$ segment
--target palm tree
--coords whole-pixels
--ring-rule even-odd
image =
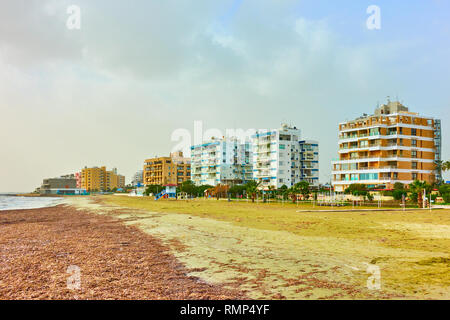
[[[252,201],[254,204],[256,195],[259,191],[258,189],[261,183],[262,182],[251,181],[246,184],[246,189],[247,193],[251,195]]]
[[[304,200],[305,200],[308,195],[309,197],[310,191],[310,186],[308,182],[306,181],[302,181],[296,184],[296,185],[302,195]]]
[[[449,171],[450,169],[450,161],[445,161],[447,162],[442,163],[442,167],[441,167],[443,171]]]
[[[441,160],[436,160],[435,163],[435,170],[437,174],[438,174],[441,179],[442,179],[442,171],[445,171],[444,166],[444,162]]]
[[[272,186],[268,186],[268,191],[270,198],[273,198],[273,195],[276,189],[275,186],[271,185]]]
[[[288,189],[288,194],[290,195],[293,202],[294,203],[295,203],[297,199],[297,196],[300,192],[300,190],[297,183],[296,185],[295,185]]]
[[[430,191],[431,187],[431,186],[424,181],[421,181],[417,180],[415,181],[409,185],[409,188],[415,199],[417,196],[417,201],[420,207],[421,203],[422,205],[423,199],[423,195],[424,189],[426,193]]]
[[[287,195],[289,192],[288,187],[285,185],[281,186],[277,191],[277,194],[282,196],[282,199],[285,200]]]

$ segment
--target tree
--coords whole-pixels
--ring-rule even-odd
[[[213,188],[213,186],[209,185],[201,185],[196,188],[196,194],[199,196],[204,196],[206,190]]]
[[[405,190],[405,188],[404,184],[400,183],[401,182],[396,182],[394,185],[394,190]]]
[[[258,189],[261,183],[262,182],[250,181],[245,186],[247,194],[251,195],[252,201],[252,202],[256,202],[255,201],[256,196],[259,191]]]
[[[147,197],[148,196],[151,194],[153,194],[155,195],[162,191],[163,189],[164,188],[160,185],[148,185],[145,190],[144,193]]]
[[[445,203],[450,203],[450,185],[448,184],[444,184],[439,187],[439,192],[442,198],[443,198]]]
[[[297,184],[287,190],[287,193],[290,195],[293,202],[294,203],[295,203],[297,199],[297,195],[300,193],[300,190]]]
[[[296,186],[302,195],[305,200],[308,195],[309,197],[310,192],[310,186],[308,182],[306,181],[302,181],[298,183],[297,182]]]
[[[404,184],[400,183],[401,182],[396,182],[394,185],[394,190],[392,191],[392,195],[395,200],[399,200],[398,201],[403,199],[403,196],[407,197],[407,192],[405,188]]]
[[[443,163],[442,166],[442,170],[445,171],[449,171],[450,169],[450,161],[447,161]]]
[[[181,192],[184,192],[190,195],[196,194],[197,188],[192,180],[188,180],[186,181],[185,181],[181,184],[180,189]]]
[[[442,172],[444,168],[444,162],[441,160],[437,160],[433,163],[435,163],[435,170],[439,176],[442,176]]]
[[[282,195],[284,201],[285,199],[286,201],[287,196],[289,192],[288,187],[285,185],[282,186],[277,190],[277,194],[280,195]]]
[[[229,189],[229,193],[230,193],[236,197],[239,196],[243,195],[246,189],[246,186],[244,185],[234,185]]]
[[[276,190],[275,186],[272,185],[268,187],[268,193],[270,198],[273,198],[274,196],[274,192],[275,194]]]
[[[367,193],[367,189],[366,185],[362,184],[351,184],[344,192],[347,194],[351,194],[355,196],[366,196],[368,192]]]
[[[409,188],[411,193],[411,197],[413,201],[417,201],[420,207],[421,206],[423,199],[423,193],[429,194],[431,191],[431,185],[428,184],[424,181],[415,180],[414,182],[409,185]]]

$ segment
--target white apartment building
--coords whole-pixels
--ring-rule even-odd
[[[231,185],[240,184],[244,184],[252,180],[252,157],[251,146],[249,142],[242,143],[236,138],[213,139],[209,142],[191,147],[191,180],[197,185],[210,185],[215,186],[219,184],[226,184]]]
[[[313,185],[318,186],[319,182],[319,171],[318,142],[309,140],[301,140],[301,131],[295,127],[290,127],[284,123],[280,129],[267,131],[263,132],[259,131],[252,137],[253,161],[253,179],[261,183],[260,188],[266,190],[272,187],[277,189],[284,185],[290,187],[303,180],[307,181]]]

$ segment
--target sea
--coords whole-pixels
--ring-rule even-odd
[[[7,195],[2,194],[4,195],[0,195],[0,211],[11,210],[31,209],[38,208],[50,207],[55,206],[62,203],[63,199],[55,197],[27,197]]]

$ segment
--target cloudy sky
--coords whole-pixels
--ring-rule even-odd
[[[145,158],[168,154],[176,143],[171,141],[171,134],[180,127],[192,131],[195,120],[203,121],[203,129],[252,128],[275,128],[285,121],[303,129],[303,137],[320,141],[321,182],[330,181],[331,158],[337,157],[337,123],[373,111],[377,104],[398,96],[410,110],[443,119],[443,141],[449,137],[450,73],[450,2],[442,0],[417,1],[343,0],[339,1],[257,0],[136,0],[132,1],[96,0],[1,0],[0,9],[0,191],[33,191],[44,178],[74,172],[85,166],[104,165],[117,168],[129,179],[142,165]],[[381,30],[367,30],[367,7],[374,4],[381,8]],[[77,5],[81,10],[81,30],[69,30],[66,26],[68,5]],[[450,160],[450,150],[444,141],[443,157]]]

